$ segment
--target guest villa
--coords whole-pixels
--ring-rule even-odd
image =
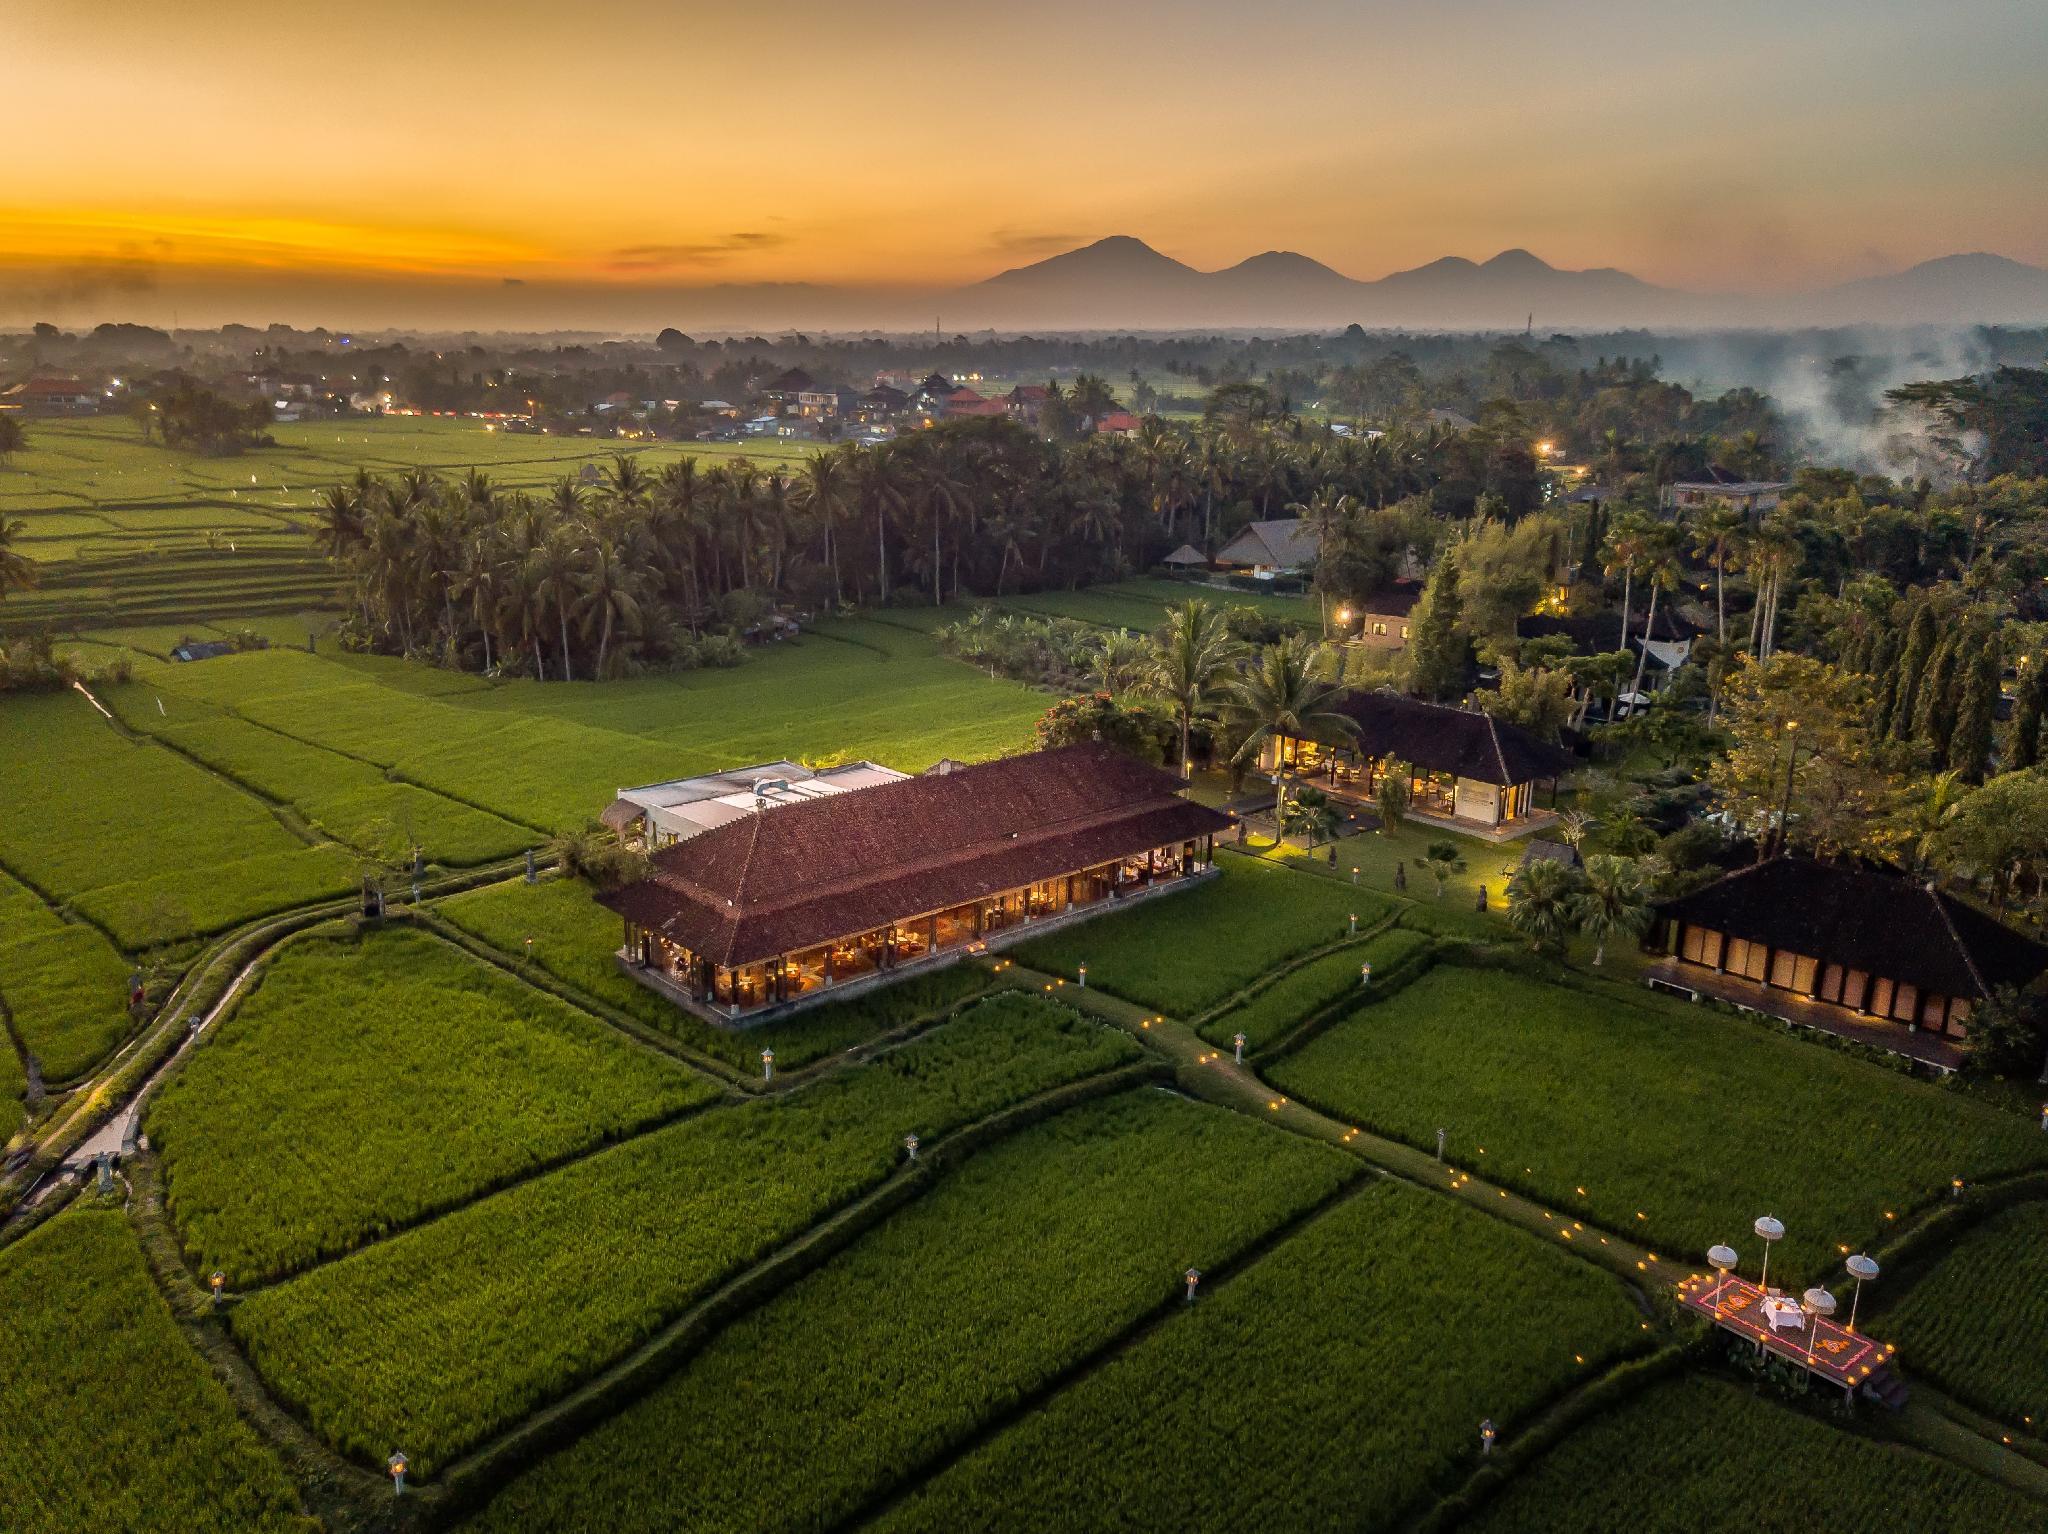
[[[1853,1038],[1946,1068],[1958,1062],[1973,1010],[1995,987],[2030,985],[2048,966],[2048,950],[1963,901],[1902,877],[1787,857],[1756,865],[1660,905],[1655,944],[1669,955],[1645,975],[1652,984],[1721,1000]]]
[[[926,773],[813,796],[762,797],[738,816],[658,848],[647,877],[597,898],[624,921],[619,961],[629,974],[679,1004],[712,1020],[755,1022],[975,952],[1210,873],[1215,833],[1232,824],[1225,815],[1180,797],[1186,781],[1092,742],[968,766],[944,763]]]
[[[1357,725],[1357,737],[1317,742],[1282,735],[1265,745],[1259,767],[1269,774],[1281,766],[1304,778],[1315,779],[1335,795],[1370,802],[1387,773],[1405,772],[1410,787],[1412,816],[1445,821],[1462,830],[1498,837],[1519,835],[1556,819],[1539,801],[1541,789],[1554,801],[1557,777],[1577,764],[1570,754],[1519,728],[1481,713],[1377,691],[1348,693],[1333,706]]]

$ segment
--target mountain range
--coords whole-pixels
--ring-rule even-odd
[[[947,327],[1160,329],[1269,327],[1322,328],[1518,329],[1531,322],[1547,331],[1647,326],[2048,323],[2048,270],[1981,252],[1938,258],[1894,274],[1772,297],[1701,293],[1659,286],[1612,268],[1562,270],[1519,248],[1479,263],[1453,255],[1373,280],[1357,280],[1296,252],[1270,251],[1217,271],[1201,271],[1128,236],[1112,236],[956,290],[941,299]]]

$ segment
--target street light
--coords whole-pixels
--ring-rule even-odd
[[[1880,1266],[1875,1260],[1863,1254],[1855,1254],[1847,1259],[1845,1266],[1857,1283],[1852,1296],[1852,1309],[1847,1329],[1853,1334],[1862,1284],[1867,1281],[1873,1281],[1880,1275]]]
[[[1768,1294],[1768,1259],[1771,1245],[1783,1237],[1785,1229],[1781,1221],[1768,1215],[1758,1219],[1754,1225],[1755,1234],[1766,1243],[1760,1287]]]
[[[1707,1260],[1721,1275],[1714,1292],[1714,1315],[1717,1322],[1720,1317],[1720,1305],[1728,1271],[1738,1265],[1738,1254],[1734,1249],[1724,1244],[1718,1244],[1708,1249]]]

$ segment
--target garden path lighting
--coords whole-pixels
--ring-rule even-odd
[[[1721,1317],[1720,1304],[1729,1271],[1738,1265],[1739,1257],[1735,1249],[1724,1244],[1717,1244],[1709,1249],[1707,1256],[1708,1263],[1720,1273],[1714,1292],[1714,1314],[1716,1321]]]
[[[919,1138],[914,1132],[906,1135],[903,1141],[908,1160],[914,1162],[917,1158],[920,1143]]]
[[[1357,927],[1358,919],[1356,913],[1349,914],[1349,929],[1348,936],[1353,937],[1357,936]]]
[[[211,1274],[209,1281],[213,1303],[217,1308],[222,1302],[226,1277],[224,1271],[217,1270]]]
[[[1824,1288],[1809,1288],[1802,1296],[1801,1308],[1809,1317],[1809,1338],[1806,1361],[1810,1368],[1814,1361],[1814,1351],[1819,1320],[1833,1314],[1838,1306],[1833,1295]]]
[[[387,1460],[387,1469],[394,1485],[394,1495],[403,1496],[405,1478],[408,1468],[407,1458],[402,1451],[394,1451]]]
[[[1852,1294],[1852,1308],[1847,1329],[1853,1334],[1855,1330],[1855,1323],[1861,1288],[1864,1282],[1876,1280],[1880,1273],[1880,1265],[1873,1259],[1861,1253],[1848,1257],[1845,1266],[1855,1281],[1856,1287]]]
[[[1084,964],[1080,964],[1077,969],[1078,985],[1081,988],[1086,988],[1087,983],[1088,967]]]
[[[1368,961],[1361,964],[1361,988],[1370,988],[1372,972],[1372,964]]]
[[[1354,886],[1359,883],[1360,875],[1360,866],[1354,865],[1350,869],[1351,877],[1351,881]]]
[[[1771,1245],[1783,1237],[1785,1230],[1783,1223],[1771,1216],[1767,1215],[1755,1221],[1754,1231],[1765,1244],[1765,1255],[1763,1260],[1760,1287],[1768,1294],[1768,1262]]]
[[[1444,1127],[1440,1127],[1436,1130],[1437,1150],[1437,1159],[1439,1163],[1444,1161],[1448,1130]]]
[[[1242,1066],[1246,1041],[1246,1035],[1240,1031],[1234,1035],[1233,1041],[1235,1048],[1234,1062]]]
[[[1963,1198],[1964,1190],[1964,1180],[1958,1177],[1952,1180],[1952,1197],[1959,1202]]]
[[[1186,1287],[1185,1303],[1193,1304],[1196,1293],[1202,1275],[1198,1269],[1191,1267],[1183,1274]]]
[[[771,1048],[764,1048],[761,1053],[764,1082],[773,1082],[774,1053]]]
[[[1479,1430],[1482,1456],[1487,1456],[1491,1454],[1497,1435],[1495,1427],[1489,1418],[1482,1421]]]

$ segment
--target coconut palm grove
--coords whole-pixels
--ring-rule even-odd
[[[773,15],[408,11],[400,49],[376,5],[320,21],[211,0],[176,18],[48,13],[0,55],[24,122],[0,252],[0,1525],[5,1534],[958,1534],[962,1532],[2024,1534],[2048,1527],[2048,236],[2029,102],[2045,35],[1984,0],[1913,16],[1825,3],[1716,19],[1544,0],[1501,36],[1387,4],[888,15],[798,4]],[[1666,102],[1717,100],[1711,130]]]

